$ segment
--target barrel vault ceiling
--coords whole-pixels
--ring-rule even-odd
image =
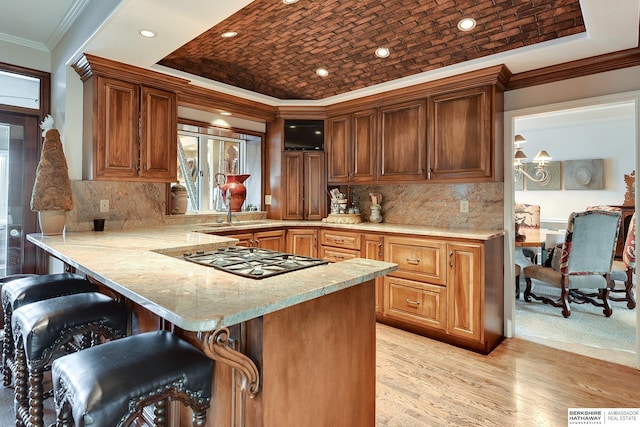
[[[585,27],[579,0],[321,0],[301,0],[293,4],[286,4],[281,0],[255,0],[248,5],[160,60],[160,65],[280,99],[317,100],[459,63],[532,45],[584,33]],[[457,24],[464,16],[475,19],[476,27],[466,33],[458,29]],[[375,57],[374,50],[379,47],[387,47],[391,54],[386,58]],[[327,69],[329,76],[321,77],[315,72],[319,68]],[[236,37],[224,38],[222,34],[229,31],[237,32]]]

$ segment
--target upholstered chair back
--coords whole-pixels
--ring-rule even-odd
[[[636,257],[635,256],[635,211],[632,216],[630,221],[629,226],[626,237],[622,258],[624,263],[627,268],[635,268]]]

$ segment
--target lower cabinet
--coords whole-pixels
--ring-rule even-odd
[[[286,252],[292,254],[302,256],[317,257],[318,253],[318,230],[315,228],[292,228],[287,230],[286,235]]]
[[[227,234],[219,233],[228,237],[236,238],[240,241],[235,245],[246,247],[255,247],[277,251],[285,251],[285,231],[281,229],[279,230],[270,230],[264,231],[239,233],[235,234],[231,233]]]
[[[331,262],[338,262],[360,257],[361,239],[361,234],[358,232],[353,232],[341,230],[320,229],[320,257]]]
[[[384,278],[384,313],[378,320],[385,323],[456,345],[484,353],[489,353],[503,337],[503,322],[502,237],[484,241],[455,241],[426,238],[391,236],[385,238],[385,260],[399,264],[399,269]]]

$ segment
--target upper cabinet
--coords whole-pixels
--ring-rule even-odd
[[[328,162],[328,182],[333,183],[347,183],[370,182],[376,179],[376,132],[377,110],[369,109],[346,115],[334,117],[328,120],[327,154]]]
[[[326,192],[325,169],[325,153],[320,151],[284,151],[283,156],[283,170],[282,174],[284,183],[284,212],[283,219],[320,220],[326,216]]]
[[[438,180],[480,180],[492,178],[494,174],[494,150],[493,137],[492,90],[491,86],[455,92],[436,96],[429,98],[429,109],[430,113],[428,145],[429,161],[429,169],[428,178]]]
[[[503,92],[510,73],[503,65],[484,69],[427,83],[328,107],[328,182],[332,184],[401,182],[464,182],[503,181]]]
[[[182,80],[162,75],[157,76],[146,71],[141,72],[134,67],[87,55],[73,65],[84,83],[83,179],[105,180],[175,182],[177,171],[177,98],[176,91]]]
[[[398,104],[379,108],[379,174],[378,179],[382,181],[413,180],[421,180],[425,178],[426,164],[426,157],[425,130],[426,116],[425,101],[416,101],[408,103]]]

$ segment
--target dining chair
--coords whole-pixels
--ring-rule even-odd
[[[627,302],[627,308],[634,309],[636,305],[633,288],[633,277],[635,269],[635,213],[632,214],[626,236],[622,257],[622,261],[614,260],[612,267],[610,292],[615,293],[624,293],[624,297],[609,296],[609,300],[620,302]],[[615,281],[619,281],[624,283],[624,289],[615,289]]]
[[[569,303],[590,303],[604,309],[603,313],[607,318],[613,313],[608,301],[611,272],[621,215],[620,210],[606,209],[594,209],[581,212],[574,212],[570,214],[564,241],[560,253],[554,256],[560,256],[559,268],[536,265],[523,268],[526,284],[524,300],[530,303],[532,298],[562,309],[562,314],[566,319],[571,314]],[[532,290],[532,278],[560,289],[560,296],[556,298],[535,294]]]

